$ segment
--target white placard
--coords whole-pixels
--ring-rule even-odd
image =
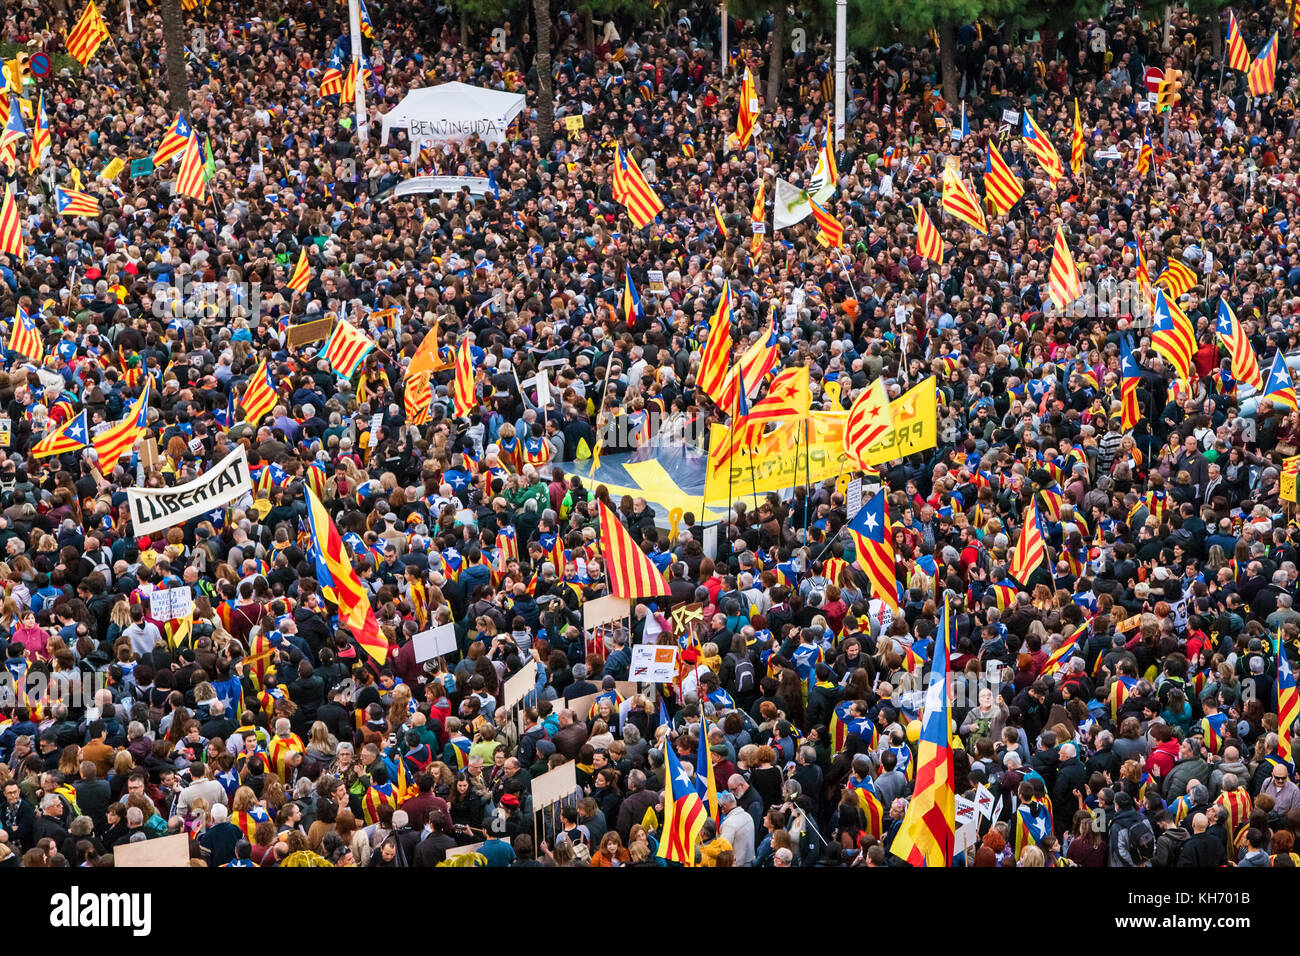
[[[846,498],[846,511],[848,519],[851,521],[861,509],[863,494],[863,485],[861,477],[850,482],[847,489]]]
[[[980,815],[986,819],[991,819],[994,799],[992,794],[984,784],[979,784],[976,789],[975,803]]]
[[[531,793],[534,812],[573,795],[577,788],[576,775],[576,763],[571,760],[531,780]]]
[[[190,586],[182,586],[166,589],[156,589],[150,593],[150,618],[161,621],[181,619],[190,616],[193,610],[193,598]]]
[[[524,699],[536,688],[537,664],[535,660],[529,660],[527,664],[506,680],[503,691],[502,706],[508,708]]]
[[[418,633],[413,636],[415,658],[417,663],[422,663],[456,651],[457,647],[454,623],[449,623]]]
[[[677,658],[678,648],[674,645],[653,645],[639,644],[633,646],[629,674],[629,679],[637,682],[670,683],[676,679],[677,671]]]
[[[252,488],[245,448],[241,444],[218,464],[184,485],[166,489],[131,488],[126,489],[134,535],[138,537],[181,524],[189,519],[221,507],[247,493],[251,493]]]
[[[1002,121],[1012,126],[1018,126],[1020,122],[1020,115],[1018,111],[1010,110],[1004,110],[1002,114]]]
[[[664,274],[662,270],[647,270],[648,282],[648,288],[651,293],[658,295],[666,295],[668,291],[666,287]]]
[[[204,446],[201,438],[195,437],[188,442],[189,449],[192,454],[199,455],[202,453]]]
[[[0,420],[0,447],[8,448],[11,444],[12,426],[12,421],[6,417]]]
[[[718,544],[718,525],[714,524],[709,526],[704,529],[702,546],[704,554],[712,560],[716,560]]]
[[[379,430],[382,426],[383,412],[373,414],[370,420],[368,428],[368,440],[367,447],[373,448],[377,446],[379,441]]]

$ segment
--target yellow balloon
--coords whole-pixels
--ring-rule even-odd
[[[906,735],[909,742],[915,744],[919,741],[922,727],[920,720],[913,720],[908,725],[906,729]]]

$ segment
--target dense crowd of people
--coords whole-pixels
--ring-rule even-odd
[[[371,142],[362,146],[349,105],[319,94],[325,62],[347,26],[346,5],[215,0],[187,12],[188,121],[214,153],[208,205],[173,196],[167,169],[132,178],[131,161],[152,156],[171,120],[158,9],[136,9],[133,34],[107,9],[113,36],[89,63],[33,80],[50,116],[53,150],[35,177],[22,161],[3,173],[20,198],[27,256],[0,255],[0,316],[29,312],[47,351],[41,364],[8,350],[0,390],[10,436],[0,471],[0,649],[12,682],[0,708],[0,867],[108,866],[126,845],[186,833],[192,863],[210,866],[663,866],[665,757],[716,783],[717,803],[693,852],[702,866],[887,866],[914,786],[923,684],[943,603],[952,607],[953,785],[958,796],[991,795],[992,809],[954,866],[1297,866],[1300,797],[1277,671],[1300,637],[1300,525],[1284,492],[1283,460],[1300,450],[1300,414],[1233,382],[1214,330],[1220,300],[1233,307],[1262,366],[1300,345],[1294,52],[1283,10],[1247,4],[1235,12],[1252,53],[1283,26],[1275,94],[1254,98],[1221,55],[1223,24],[1175,10],[1168,31],[1117,6],[1054,37],[976,23],[956,33],[957,103],[946,101],[934,42],[852,51],[838,187],[826,207],[845,225],[845,249],[824,249],[812,220],[751,240],[755,193],[810,177],[831,121],[826,44],[793,55],[771,20],[728,23],[732,50],[720,50],[717,8],[697,5],[591,26],[570,9],[554,9],[555,137],[538,135],[534,24],[511,24],[499,53],[486,40],[492,29],[440,4],[369,4]],[[701,352],[725,279],[731,285],[736,353],[763,333],[775,303],[781,368],[809,367],[813,410],[841,409],[878,378],[893,398],[932,374],[939,399],[937,446],[883,466],[902,613],[885,616],[845,536],[847,496],[834,479],[734,502],[706,555],[705,508],[672,523],[643,498],[613,495],[587,472],[592,449],[615,455],[731,420],[697,386]],[[525,93],[529,106],[502,142],[411,153],[402,133],[381,147],[378,118],[412,88],[453,80]],[[153,536],[134,532],[124,488],[185,483],[242,443],[259,478],[257,493]],[[667,579],[671,597],[637,603],[628,625],[584,631],[583,604],[608,593],[597,506],[608,504]],[[320,495],[347,544],[389,649],[382,662],[360,645],[316,573],[305,489]],[[1138,241],[1153,275],[1178,261],[1199,278],[1181,305],[1197,327],[1192,382],[1176,382],[1135,302]],[[978,185],[991,140],[1025,184],[1026,196],[982,235],[938,211],[941,171],[951,159]],[[37,459],[32,445],[85,408],[92,430],[120,419],[149,385],[147,448],[104,462],[88,449]],[[317,343],[289,348],[288,329],[323,317],[355,322],[378,343],[354,379],[337,377]],[[1003,115],[1027,107],[1067,158],[1076,100],[1087,136],[1084,169],[1052,183]],[[10,6],[0,40],[61,59],[72,13],[32,0]],[[666,207],[654,226],[635,230],[612,192],[614,144],[633,155]],[[1066,233],[1096,306],[1064,315],[1047,305],[1047,263],[1058,227]],[[433,377],[429,420],[412,423],[404,368],[435,327],[447,362]],[[1036,500],[1051,559],[1019,583],[1007,571],[1029,502]],[[386,197],[396,182],[423,172],[491,177],[491,192]],[[633,646],[678,644],[678,680],[628,686]],[[1162,123],[1145,104],[1148,65],[1184,70],[1183,100]],[[242,421],[238,400],[265,359],[279,400],[263,421]],[[152,616],[151,592],[184,585],[195,597],[191,632]],[[1121,427],[1120,346],[1128,338],[1141,369],[1137,426]],[[456,418],[450,349],[470,337],[477,401]],[[58,217],[49,185],[82,183],[102,199],[98,218]],[[911,203],[928,207],[948,246],[941,266],[918,256]],[[746,65],[759,80],[758,133],[736,149],[736,114]],[[572,761],[578,789],[560,803],[534,808],[532,782]],[[420,661],[414,635],[452,623],[458,651]],[[503,707],[505,682],[534,661],[538,680],[521,707]],[[312,272],[304,294],[287,286],[302,249]],[[644,317],[624,310],[625,274],[641,291]],[[1140,176],[1135,157],[1149,128],[1155,168]],[[519,388],[550,361],[550,395]],[[765,81],[772,55],[785,59],[774,101]],[[693,604],[700,624],[685,628],[672,612]],[[110,182],[96,177],[115,158],[127,170]]]

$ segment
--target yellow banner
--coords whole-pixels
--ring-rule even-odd
[[[914,453],[937,447],[937,393],[934,377],[923,380],[910,390],[891,402],[894,427],[869,447],[863,457],[866,463],[873,466],[903,458]]]
[[[728,457],[729,429],[720,425],[711,426],[710,451],[705,480],[705,502],[709,503],[729,501],[733,492],[738,496],[784,490],[795,486],[837,477],[844,470],[843,425],[847,414],[812,412],[808,418],[807,443],[802,421],[792,422],[763,437],[752,452],[741,450]]]
[[[116,157],[109,162],[101,173],[101,177],[107,180],[114,180],[125,169],[125,163],[120,157]]]
[[[1300,456],[1293,456],[1284,460],[1283,466],[1280,476],[1280,496],[1285,500],[1297,503],[1297,472],[1300,468]]]

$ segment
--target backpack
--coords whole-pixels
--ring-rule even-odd
[[[976,548],[976,567],[988,575],[991,570],[991,558],[989,553],[982,543],[977,543]]]
[[[734,673],[734,683],[737,696],[752,693],[755,685],[755,672],[753,664],[749,659],[745,658],[738,661],[735,666]]]
[[[1127,841],[1130,858],[1134,861],[1134,866],[1142,866],[1146,864],[1154,857],[1156,845],[1156,839],[1149,821],[1143,818],[1125,828],[1118,836],[1121,841]]]

